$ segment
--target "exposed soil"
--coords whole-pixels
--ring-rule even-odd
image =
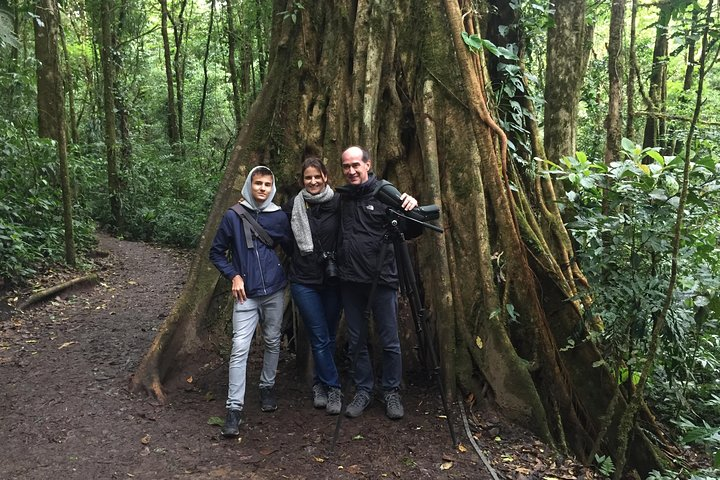
[[[498,478],[599,478],[595,474],[553,454],[526,431],[507,423],[491,412],[469,412],[469,427],[488,463],[483,462],[467,437],[457,408],[454,423],[461,446],[453,449],[435,383],[408,371],[403,396],[406,418],[394,422],[385,417],[382,405],[376,400],[360,419],[342,419],[334,455],[329,454],[337,419],[312,408],[307,384],[298,373],[292,351],[282,350],[277,382],[279,409],[273,413],[261,413],[256,385],[261,361],[261,347],[254,346],[251,356],[244,420],[239,439],[223,439],[211,417],[223,417],[228,365],[219,358],[203,378],[187,378],[184,387],[169,391],[170,404],[160,405],[145,396],[128,393],[128,379],[182,288],[192,253],[114,239],[101,235],[92,268],[100,274],[100,284],[65,293],[22,311],[14,309],[30,292],[4,292],[0,309],[0,447],[2,451],[0,478],[27,479],[186,478],[190,479],[421,478],[473,479]],[[48,272],[37,285],[46,287],[72,277],[77,272]]]

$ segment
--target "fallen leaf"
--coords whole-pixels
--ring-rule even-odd
[[[320,463],[324,463],[325,461],[325,459],[321,457],[312,457],[314,458],[316,462]]]
[[[26,340],[25,343],[32,344],[36,343],[39,341],[36,339],[29,339],[31,340]]]
[[[354,440],[363,440],[364,438],[362,434],[359,434],[354,436],[351,438]]]
[[[128,280],[128,284],[131,285],[137,285],[139,284],[135,281],[130,280],[129,282]]]
[[[224,425],[224,421],[221,417],[215,416],[213,416],[208,419],[207,424],[210,425],[214,425],[222,427]]]
[[[478,335],[475,340],[476,346],[480,349],[484,348],[483,347],[483,342],[482,340]]]
[[[458,446],[457,450],[464,453],[465,452],[467,452],[467,448],[462,444],[460,443]]]
[[[69,341],[71,342],[66,342],[61,345],[58,349],[62,349],[74,344],[78,342],[75,341]]]
[[[187,383],[192,383],[193,381],[193,377],[191,376],[189,376],[186,380]]]
[[[150,434],[147,434],[140,440],[143,445],[148,445],[150,442],[151,437]]]
[[[452,462],[444,462],[440,465],[440,469],[443,470],[449,470],[451,467],[452,469],[453,464]]]

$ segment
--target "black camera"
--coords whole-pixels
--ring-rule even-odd
[[[330,279],[338,278],[338,274],[339,275],[335,257],[335,252],[322,252],[321,256],[325,263],[325,276]]]

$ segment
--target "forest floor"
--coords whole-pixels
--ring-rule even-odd
[[[312,408],[307,384],[298,373],[293,352],[282,350],[277,382],[279,409],[271,414],[260,412],[257,388],[262,349],[255,344],[251,353],[247,399],[239,439],[223,439],[213,417],[223,417],[227,382],[227,363],[220,357],[203,378],[186,378],[182,387],[170,389],[167,405],[128,391],[128,380],[183,287],[192,253],[101,236],[89,270],[99,273],[98,284],[65,292],[22,310],[18,309],[31,290],[0,292],[0,440],[0,479],[99,479],[122,478],[159,479],[284,479],[436,478],[459,479],[593,479],[599,475],[553,453],[524,429],[508,423],[492,411],[468,411],[468,427],[483,456],[472,447],[456,407],[453,422],[461,447],[453,448],[435,384],[408,371],[403,393],[406,416],[398,422],[386,418],[381,404],[375,401],[359,419],[342,419],[334,455],[330,451],[337,419]],[[49,286],[70,278],[78,272],[46,272],[35,288]]]

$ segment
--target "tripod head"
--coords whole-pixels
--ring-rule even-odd
[[[403,202],[400,191],[391,183],[385,180],[379,180],[373,194],[379,200],[388,207],[387,212],[389,216],[405,218],[404,219],[441,233],[443,232],[442,228],[427,222],[439,219],[440,213],[440,208],[436,205],[417,206],[408,212],[401,207]]]

